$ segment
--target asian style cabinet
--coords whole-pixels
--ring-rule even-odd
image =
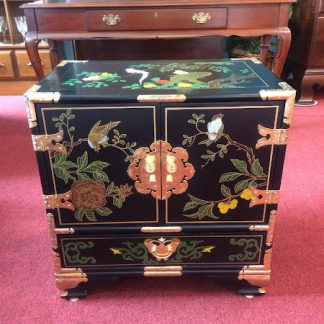
[[[269,283],[272,242],[285,150],[294,101],[295,91],[272,74],[258,60],[222,60],[218,61],[133,61],[119,62],[63,61],[44,79],[26,93],[28,117],[39,168],[52,241],[56,283],[62,297],[83,296],[87,286],[96,279],[131,275],[151,277],[161,276],[206,275],[232,279],[240,284],[240,292],[244,294],[264,294]]]

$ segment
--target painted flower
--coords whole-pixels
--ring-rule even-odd
[[[210,121],[207,125],[208,135],[208,139],[212,141],[217,141],[221,136],[223,132],[224,128],[223,121],[222,123],[223,114],[218,114],[213,116],[211,122]]]
[[[253,190],[246,188],[248,189],[244,189],[240,196],[241,198],[246,200],[250,200],[254,198],[252,191]]]
[[[118,190],[118,194],[121,198],[125,198],[133,194],[132,190],[133,188],[133,186],[129,186],[127,183],[124,185],[119,186]]]
[[[77,181],[71,185],[72,197],[72,202],[76,209],[92,209],[92,210],[103,207],[107,204],[106,198],[107,194],[104,184],[98,181],[91,179],[86,180]]]

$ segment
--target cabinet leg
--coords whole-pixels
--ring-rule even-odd
[[[261,38],[261,45],[260,58],[261,62],[265,65],[267,65],[267,57],[268,51],[270,44],[272,36],[273,35],[263,35]]]
[[[296,103],[297,106],[313,106],[317,104],[317,101],[313,99],[314,97],[314,86],[318,81],[317,77],[306,75],[305,74],[301,82],[300,95],[299,99]]]
[[[284,66],[285,61],[287,57],[289,49],[291,42],[291,33],[289,29],[288,28],[283,31],[280,32],[278,36],[279,38],[278,45],[278,49],[276,54],[272,71],[276,76],[280,77],[281,74]]]
[[[26,35],[25,40],[25,44],[28,55],[31,62],[34,68],[38,80],[40,80],[44,77],[44,73],[38,51],[38,45],[39,41],[37,38],[37,34],[33,32],[27,32]]]

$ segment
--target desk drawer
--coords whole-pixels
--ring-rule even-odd
[[[13,55],[13,51],[11,50],[0,51],[0,78],[12,78],[15,76],[14,73],[12,62]]]
[[[88,11],[86,14],[86,27],[88,31],[126,30],[167,30],[204,29],[225,28],[227,24],[227,8],[196,8],[192,9],[171,9],[143,10],[98,10]]]
[[[94,235],[59,235],[57,240],[61,257],[62,266],[66,268],[71,267],[75,267],[92,268],[118,266],[163,265],[171,265],[192,264],[222,266],[240,266],[244,264],[262,264],[263,255],[265,247],[265,232],[257,233],[217,234],[173,235],[169,234],[156,236],[132,235],[127,236],[121,235],[102,235],[98,234]]]

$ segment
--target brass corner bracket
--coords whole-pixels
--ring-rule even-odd
[[[269,221],[269,225],[251,225],[249,228],[250,231],[265,231],[267,232],[266,241],[266,245],[269,247],[273,246],[272,245],[274,229],[277,215],[277,211],[276,210],[272,210],[270,213]]]
[[[57,143],[62,141],[63,139],[64,134],[63,130],[62,130],[57,133],[49,135],[32,135],[32,139],[34,150],[43,152],[48,151],[58,152],[63,154],[66,155],[67,153],[66,147],[64,145]],[[55,142],[55,144],[52,143]]]
[[[288,129],[273,129],[267,128],[259,124],[258,127],[258,131],[261,136],[263,136],[262,138],[258,140],[255,147],[258,149],[264,146],[271,145],[286,145],[288,140]]]
[[[279,190],[260,190],[253,188],[251,188],[253,196],[253,197],[249,205],[249,207],[251,207],[262,204],[278,204],[279,200]]]
[[[144,276],[147,277],[158,277],[173,276],[177,277],[178,276],[182,276],[182,267],[180,266],[147,266],[145,267],[144,268]]]
[[[271,258],[272,250],[271,248],[267,250],[266,251],[264,257],[264,261],[263,265],[254,265],[244,266],[240,272],[239,271],[238,279],[240,280],[244,280],[246,281],[251,285],[259,287],[258,291],[260,292],[258,293],[266,293],[268,285],[270,284],[270,280],[271,272],[270,268],[271,264]]]
[[[59,102],[60,98],[60,93],[58,92],[38,92],[41,86],[35,85],[32,87],[24,94],[27,113],[28,123],[30,128],[33,128],[37,126],[37,119],[36,112],[35,103],[55,103]]]
[[[67,192],[62,194],[50,195],[44,195],[43,197],[46,209],[50,209],[63,208],[68,209],[73,211],[76,209],[75,208],[72,202],[70,202],[70,201],[72,197],[72,193],[73,192],[69,191]]]
[[[282,89],[270,90],[266,90],[264,89],[260,90],[260,97],[264,100],[285,100],[284,118],[283,121],[285,124],[290,125],[291,123],[296,94],[296,90],[293,89],[290,85],[285,82],[280,82],[279,85]]]

